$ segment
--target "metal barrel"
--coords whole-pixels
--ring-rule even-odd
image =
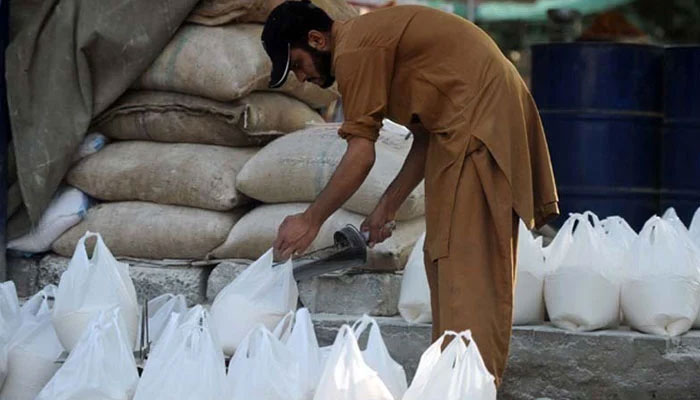
[[[532,46],[532,90],[544,125],[561,203],[562,215],[556,223],[561,224],[569,213],[590,210],[601,216],[620,215],[638,230],[651,215],[659,212],[659,177],[661,132],[663,104],[662,100],[663,48],[650,45],[600,42],[576,42],[540,44]]]
[[[688,225],[695,211],[700,205],[700,45],[692,46],[674,46],[665,48],[664,79],[664,103],[665,115],[662,139],[661,196],[661,208],[675,207],[679,217]]]

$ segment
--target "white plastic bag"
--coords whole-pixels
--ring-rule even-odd
[[[626,320],[632,328],[649,333],[670,336],[676,336],[688,331],[696,318],[700,304],[700,257],[688,236],[681,233],[667,220],[654,216],[647,222],[629,251],[626,263],[627,277],[622,287],[621,302]]]
[[[688,232],[688,229],[678,216],[676,211],[674,207],[668,207],[661,217],[668,222],[676,229],[680,232]]]
[[[31,229],[28,233],[7,243],[7,248],[13,250],[29,253],[39,253],[49,251],[53,242],[69,229],[80,222],[84,217],[89,207],[89,200],[88,196],[79,190],[72,187],[67,186],[60,189],[55,195],[47,208],[42,215],[37,225]]]
[[[551,250],[546,261],[548,273],[544,283],[545,304],[552,323],[561,328],[574,331],[587,331],[618,326],[620,318],[620,309],[621,253],[616,253],[612,250],[598,219],[593,213],[587,212],[583,214],[572,214],[559,231],[555,240],[563,244],[551,243],[558,246]]]
[[[198,305],[179,318],[173,314],[158,342],[153,349],[148,359],[135,395],[133,400],[215,400],[230,399],[226,391],[226,374],[224,357],[220,346],[211,331],[209,313]]]
[[[496,400],[496,394],[495,379],[487,370],[471,332],[467,330],[459,334],[447,331],[422,354],[414,379],[402,400]],[[450,335],[453,339],[447,347],[442,351],[444,341]]]
[[[155,345],[169,322],[172,312],[181,316],[188,311],[187,303],[184,296],[167,293],[156,297],[148,301],[148,329],[151,346]],[[141,324],[139,324],[137,337],[141,338]]]
[[[293,353],[266,328],[262,325],[257,325],[239,345],[230,363],[227,377],[228,383],[228,398],[232,400],[301,400],[303,396],[302,389],[299,384],[300,378],[300,369]]]
[[[274,328],[278,323],[288,312],[296,309],[298,298],[298,290],[293,275],[291,259],[284,264],[273,266],[273,254],[271,248],[260,258],[248,267],[216,296],[211,308],[212,324],[214,332],[221,341],[224,352],[228,355],[233,354],[237,346],[250,331],[260,323],[270,330]]]
[[[693,218],[689,227],[689,233],[696,246],[700,247],[700,206],[694,214]]]
[[[352,329],[347,325],[343,325],[339,331],[332,347],[322,374],[320,382],[313,400],[394,400],[394,398],[375,370],[368,366],[365,362]]]
[[[425,269],[423,248],[425,239],[425,233],[423,233],[414,246],[404,270],[401,286],[398,308],[401,315],[405,320],[411,323],[431,323],[432,317],[430,290]]]
[[[33,400],[61,366],[55,362],[64,350],[58,339],[51,321],[51,309],[56,287],[53,285],[49,285],[33,296],[22,308],[20,320],[20,324],[7,347],[8,353],[8,375],[0,393],[0,399],[15,400]]]
[[[133,354],[133,344],[127,334],[127,330],[119,308],[101,311],[94,317],[63,365],[35,399],[40,400],[131,400],[135,391],[139,378]]]
[[[118,307],[125,323],[127,335],[132,346],[135,346],[138,327],[138,307],[136,293],[128,269],[128,265],[117,261],[106,246],[100,234],[88,232],[79,240],[67,270],[63,273],[59,285],[53,315],[53,322],[60,341],[68,351],[72,350],[89,323],[99,312]],[[97,241],[92,259],[88,258],[84,240],[90,237],[96,237]]]
[[[302,308],[295,313],[290,311],[278,325],[273,332],[273,336],[279,338],[289,351],[291,351],[295,359],[299,366],[299,380],[294,384],[299,387],[302,394],[302,399],[307,400],[312,400],[323,371],[324,362],[308,309]]]
[[[518,325],[537,324],[544,322],[545,307],[543,286],[546,273],[544,254],[542,248],[542,237],[535,238],[520,219],[518,236],[517,259],[517,275],[514,299],[513,324]]]
[[[7,373],[7,346],[11,338],[14,334],[20,322],[20,310],[15,286],[12,281],[0,283],[0,389],[5,381]]]
[[[601,226],[605,232],[610,243],[610,245],[618,249],[622,252],[626,252],[637,237],[637,234],[624,219],[618,216],[610,216],[601,221]]]
[[[369,328],[369,332],[366,349],[362,352],[364,360],[368,366],[378,373],[379,377],[389,390],[395,399],[401,399],[407,388],[407,381],[405,371],[403,367],[391,357],[382,337],[380,328],[375,319],[365,315],[353,325],[354,334],[359,339],[363,332]]]

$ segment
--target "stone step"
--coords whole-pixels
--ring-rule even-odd
[[[578,333],[565,331],[549,326],[526,326],[513,328],[508,367],[499,394],[499,399],[536,399],[548,397],[554,399],[699,399],[700,393],[700,331],[692,331],[675,339],[639,333],[625,328],[614,330]],[[381,326],[383,337],[392,356],[405,367],[410,380],[413,376],[422,352],[429,346],[431,334],[430,325],[410,325],[398,317],[384,318],[380,317],[376,319]],[[338,329],[345,323],[351,323],[360,317],[325,314],[317,314],[313,316],[319,342],[323,345],[331,345]]]
[[[298,283],[300,302],[313,313],[325,313],[353,315],[366,313],[377,316],[393,316],[398,314],[398,300],[401,282],[401,275],[394,273],[365,273],[359,274],[324,276]],[[246,260],[236,260],[224,262],[215,267],[209,277],[207,291],[207,301],[212,302],[217,294],[251,263]]]

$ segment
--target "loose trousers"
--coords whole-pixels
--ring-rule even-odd
[[[471,329],[487,368],[496,377],[496,384],[500,385],[507,361],[511,332],[515,279],[516,273],[515,264],[517,239],[518,219],[513,210],[510,185],[487,149],[481,142],[472,138],[459,180],[449,237],[449,256],[433,260],[426,251],[425,263],[431,294],[433,321],[433,340],[437,339],[445,330],[461,331]]]

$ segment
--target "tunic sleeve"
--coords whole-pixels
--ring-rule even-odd
[[[376,141],[387,109],[388,96],[391,85],[394,63],[393,51],[386,48],[371,47],[359,49],[346,52],[338,56],[336,70],[338,85],[342,97],[344,113],[344,121],[339,130],[339,135],[346,139],[357,136]]]

